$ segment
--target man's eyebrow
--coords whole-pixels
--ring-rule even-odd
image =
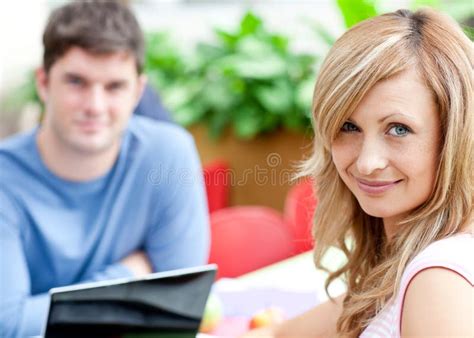
[[[126,85],[129,81],[126,79],[113,79],[109,81],[108,80],[107,85]]]
[[[66,79],[80,79],[84,81],[87,81],[87,78],[77,73],[70,72],[66,72],[63,77]]]
[[[392,113],[379,119],[378,122],[381,123],[382,123],[387,119],[395,116],[407,118],[411,120],[415,121],[415,117],[410,115],[399,112],[396,112]]]
[[[66,79],[79,79],[85,82],[89,82],[89,80],[84,76],[78,73],[70,72],[66,72],[63,77]],[[129,82],[128,79],[120,78],[114,78],[116,79],[111,79],[107,81],[106,85],[125,85]]]

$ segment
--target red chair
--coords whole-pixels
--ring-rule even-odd
[[[218,277],[235,277],[295,255],[293,235],[280,214],[273,209],[265,207],[248,206],[246,207],[234,207],[222,209],[214,212],[210,215],[211,227],[211,246],[209,262],[218,264]]]
[[[309,179],[303,179],[290,189],[285,200],[284,209],[284,218],[294,235],[295,246],[297,253],[299,253],[310,250],[314,247],[311,231],[313,223],[313,218],[316,206],[317,206],[317,199],[314,193],[313,186],[313,180]]]
[[[204,179],[208,201],[208,208],[210,213],[228,206],[229,205],[230,179],[230,172],[228,162],[218,160],[204,166],[203,170],[204,172]]]

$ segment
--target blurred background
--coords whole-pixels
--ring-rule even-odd
[[[147,36],[146,72],[153,87],[158,93],[175,122],[189,129],[194,136],[204,166],[221,169],[223,174],[218,184],[225,187],[225,205],[260,205],[282,210],[289,190],[292,185],[291,178],[296,163],[310,151],[311,137],[310,107],[313,88],[320,63],[335,40],[349,27],[366,18],[401,8],[415,9],[424,6],[431,6],[447,13],[457,20],[472,40],[473,36],[474,2],[470,0],[317,0],[310,1],[272,0],[225,0],[215,1],[193,0],[130,0],[125,2],[133,8]],[[41,62],[41,36],[49,11],[67,1],[49,0],[0,1],[0,139],[22,130],[27,130],[38,124],[41,112],[33,81],[33,71]]]

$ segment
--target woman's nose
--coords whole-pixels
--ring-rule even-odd
[[[360,174],[368,176],[378,170],[382,170],[388,166],[387,152],[383,144],[379,140],[373,139],[368,140],[364,140],[364,141],[360,148],[356,163],[357,169]]]

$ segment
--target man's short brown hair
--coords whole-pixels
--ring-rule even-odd
[[[60,58],[72,47],[76,46],[95,54],[106,54],[121,51],[128,51],[135,57],[138,74],[142,72],[144,60],[144,41],[143,34],[137,20],[130,9],[116,1],[96,1],[74,1],[53,11],[50,16],[43,35],[44,52],[43,57],[43,66],[47,73],[54,63]]]

